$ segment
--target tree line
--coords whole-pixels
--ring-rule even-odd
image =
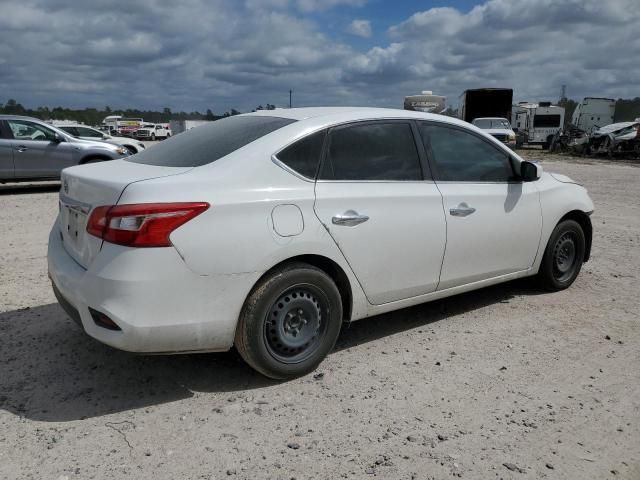
[[[10,99],[4,104],[0,103],[0,114],[19,115],[34,117],[43,120],[65,120],[77,122],[89,125],[99,125],[105,117],[112,115],[119,115],[130,118],[142,118],[149,123],[167,123],[171,120],[214,120],[242,113],[234,108],[217,116],[210,108],[203,113],[198,111],[188,112],[173,112],[169,107],[165,107],[162,111],[129,109],[122,110],[112,109],[108,106],[103,109],[90,108],[74,109],[59,106],[51,108],[47,106],[40,106],[35,109],[27,108],[14,99]],[[266,106],[260,105],[253,110],[274,110],[276,105],[266,104]]]
[[[203,113],[198,111],[188,112],[174,112],[167,106],[161,111],[131,109],[121,110],[114,110],[107,106],[102,109],[91,108],[77,109],[64,108],[59,106],[53,108],[42,106],[35,109],[26,108],[14,99],[10,99],[4,104],[0,103],[0,114],[22,115],[34,117],[43,120],[66,120],[78,122],[90,125],[99,125],[106,116],[113,115],[120,115],[131,118],[142,118],[146,121],[153,123],[167,123],[171,120],[215,120],[230,116],[242,113],[234,108],[219,115],[214,114],[212,110],[208,109]],[[633,99],[618,99],[616,103],[614,122],[632,121],[640,117],[640,96]],[[574,100],[565,98],[558,103],[565,108],[565,127],[571,120],[572,114],[579,102]],[[260,105],[251,111],[276,109],[275,105],[268,103],[264,106]],[[457,110],[448,107],[444,114],[451,116],[457,116]]]

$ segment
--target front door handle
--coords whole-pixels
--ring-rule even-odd
[[[355,226],[360,224],[369,220],[369,216],[359,214],[353,210],[348,210],[342,214],[337,215],[332,217],[332,222],[334,225],[345,226]]]
[[[19,152],[23,152],[29,149],[24,145],[20,145],[16,147],[16,150]]]
[[[468,216],[472,214],[477,210],[473,207],[469,207],[465,202],[462,203],[460,203],[457,207],[453,208],[450,209],[450,215],[458,217],[464,217]]]

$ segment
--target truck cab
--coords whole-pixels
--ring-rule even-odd
[[[134,136],[139,140],[150,140],[154,141],[158,139],[165,139],[171,137],[171,131],[166,125],[162,124],[157,124],[145,123],[142,127],[135,131]]]
[[[512,128],[510,123],[506,118],[498,117],[483,117],[474,119],[472,123],[475,126],[483,130],[500,141],[501,142],[510,147],[515,147],[516,143],[516,135]]]

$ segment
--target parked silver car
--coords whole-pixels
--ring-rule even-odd
[[[125,147],[98,141],[84,140],[74,137],[59,129],[34,118],[21,116],[0,115],[0,182],[11,182],[15,181],[59,179],[61,170],[67,167],[82,164],[117,159],[128,156],[129,152]]]
[[[131,138],[115,136],[97,129],[83,125],[68,123],[70,124],[59,124],[55,126],[60,129],[73,136],[79,138],[86,140],[103,141],[116,145],[121,145],[127,148],[132,155],[140,152],[145,149],[145,145],[141,142]]]

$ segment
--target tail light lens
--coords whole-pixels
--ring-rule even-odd
[[[93,210],[87,224],[87,232],[110,243],[135,247],[163,247],[172,246],[169,237],[173,231],[209,208],[210,204],[203,202],[193,203],[165,203],[131,204],[98,207]]]

